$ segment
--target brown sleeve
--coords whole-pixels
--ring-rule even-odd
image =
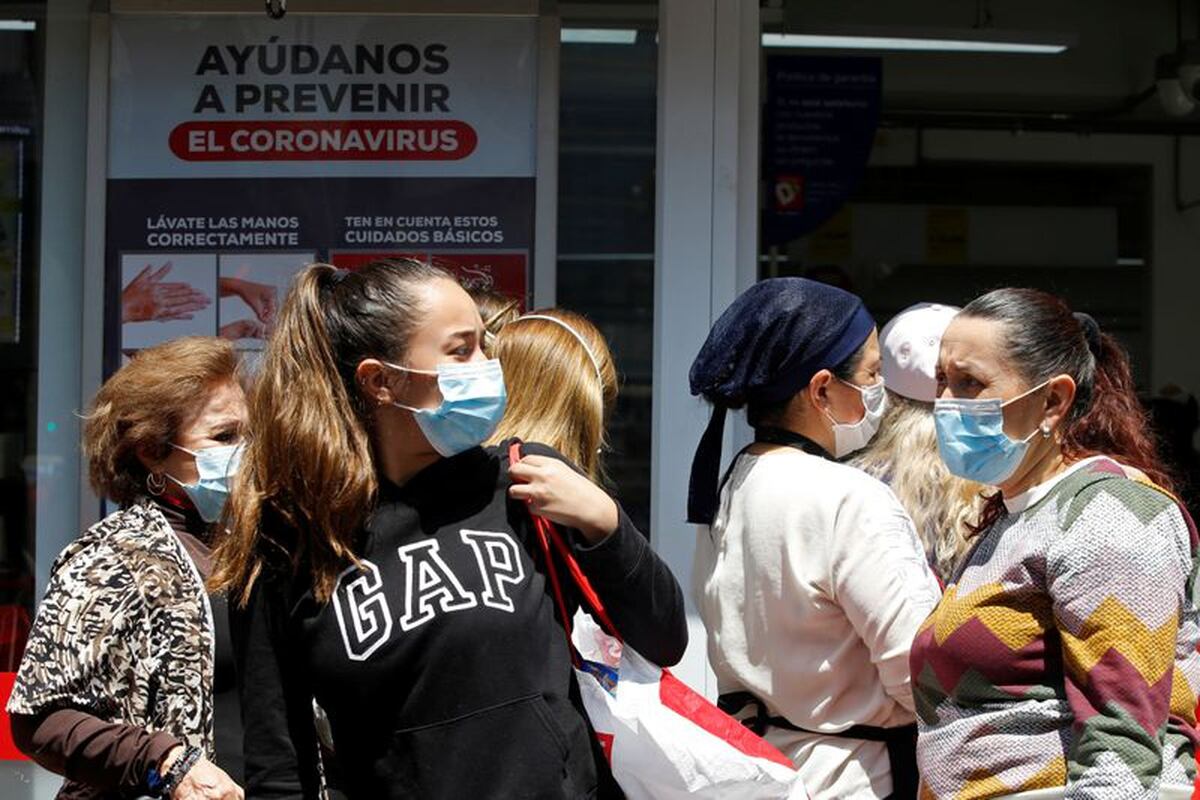
[[[71,708],[64,708],[33,715],[12,714],[10,718],[14,742],[19,749],[41,766],[68,779],[108,791],[133,792],[144,788],[149,768],[158,764],[169,751],[183,742],[166,732],[151,732],[140,726],[105,721],[86,712]]]

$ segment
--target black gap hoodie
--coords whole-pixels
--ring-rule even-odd
[[[342,787],[351,800],[620,797],[582,708],[563,631],[527,507],[508,498],[508,447],[477,448],[434,464],[401,488],[385,483],[357,549],[366,569],[347,568],[330,603],[315,602],[307,575],[266,574],[257,584],[248,608],[234,613],[245,732],[246,798],[316,798],[317,774],[312,699],[328,712]],[[622,511],[618,530],[597,546],[588,546],[576,531],[564,531],[579,561],[628,644],[657,664],[672,665],[681,658],[688,641],[684,605],[679,583]],[[571,611],[580,602],[567,571],[558,565]],[[523,445],[522,454],[562,457],[546,446]]]

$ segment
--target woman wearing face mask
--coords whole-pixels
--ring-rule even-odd
[[[312,798],[319,789],[311,708],[314,698],[327,714],[344,790],[352,800],[608,796],[617,790],[583,713],[563,632],[533,536],[531,509],[561,525],[612,617],[631,645],[659,664],[675,663],[687,645],[682,596],[676,581],[611,498],[544,446],[526,445],[522,462],[510,465],[508,447],[481,448],[505,411],[506,391],[499,363],[483,357],[483,323],[470,297],[445,272],[416,261],[379,262],[350,273],[315,264],[300,274],[281,311],[249,406],[255,434],[247,449],[232,506],[233,535],[222,550],[217,584],[230,587],[243,610],[238,620],[245,711],[248,793],[255,798]]]
[[[713,403],[713,418],[697,450],[691,477],[689,520],[699,524],[693,587],[708,634],[708,651],[726,710],[738,713],[793,759],[813,800],[915,797],[914,722],[907,658],[911,638],[938,599],[938,590],[911,522],[894,495],[879,480],[837,461],[868,444],[885,409],[876,326],[858,298],[845,291],[796,277],[763,281],[740,296],[717,322],[691,369],[691,389]],[[745,407],[756,441],[738,455],[718,488],[718,468],[726,409]]]
[[[215,536],[245,426],[245,404],[232,345],[220,339],[184,338],[139,352],[100,388],[85,419],[83,445],[93,489],[122,506],[66,547],[55,563],[8,705],[15,744],[40,765],[66,777],[58,798],[166,797],[175,800],[236,800],[243,793],[213,758],[237,773],[241,746],[231,638],[219,597],[211,602],[204,589]]]
[[[942,339],[936,420],[940,450],[950,471],[963,478],[1000,487],[983,514],[975,547],[913,645],[912,666],[921,730],[918,752],[926,798],[1185,798],[1195,770],[1195,708],[1199,677],[1194,596],[1196,533],[1171,494],[1134,389],[1127,359],[1117,343],[1085,315],[1073,314],[1060,299],[1035,290],[1001,289],[974,300],[953,321]]]
[[[888,484],[912,518],[935,573],[944,581],[949,579],[969,547],[970,525],[976,521],[982,504],[981,485],[952,476],[939,456],[932,407],[937,394],[936,369],[942,335],[959,308],[923,303],[907,308],[885,325],[881,333],[882,371],[889,399],[879,435],[849,462]]]

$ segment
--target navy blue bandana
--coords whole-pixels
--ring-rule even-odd
[[[688,522],[709,525],[716,512],[722,437],[727,409],[743,407],[748,401],[769,404],[784,402],[804,388],[819,370],[836,368],[859,349],[876,326],[859,297],[836,287],[801,278],[778,278],[760,282],[739,296],[716,322],[690,370],[690,393],[705,397],[713,406],[712,418],[695,452],[689,485]]]

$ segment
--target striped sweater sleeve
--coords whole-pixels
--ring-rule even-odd
[[[1066,695],[1075,720],[1068,752],[1067,800],[1156,799],[1163,766],[1164,737],[1170,711],[1177,634],[1190,570],[1188,535],[1176,505],[1162,493],[1131,481],[1114,481],[1093,484],[1059,509],[1063,535],[1050,545],[1046,557],[1046,580],[1061,641]]]

